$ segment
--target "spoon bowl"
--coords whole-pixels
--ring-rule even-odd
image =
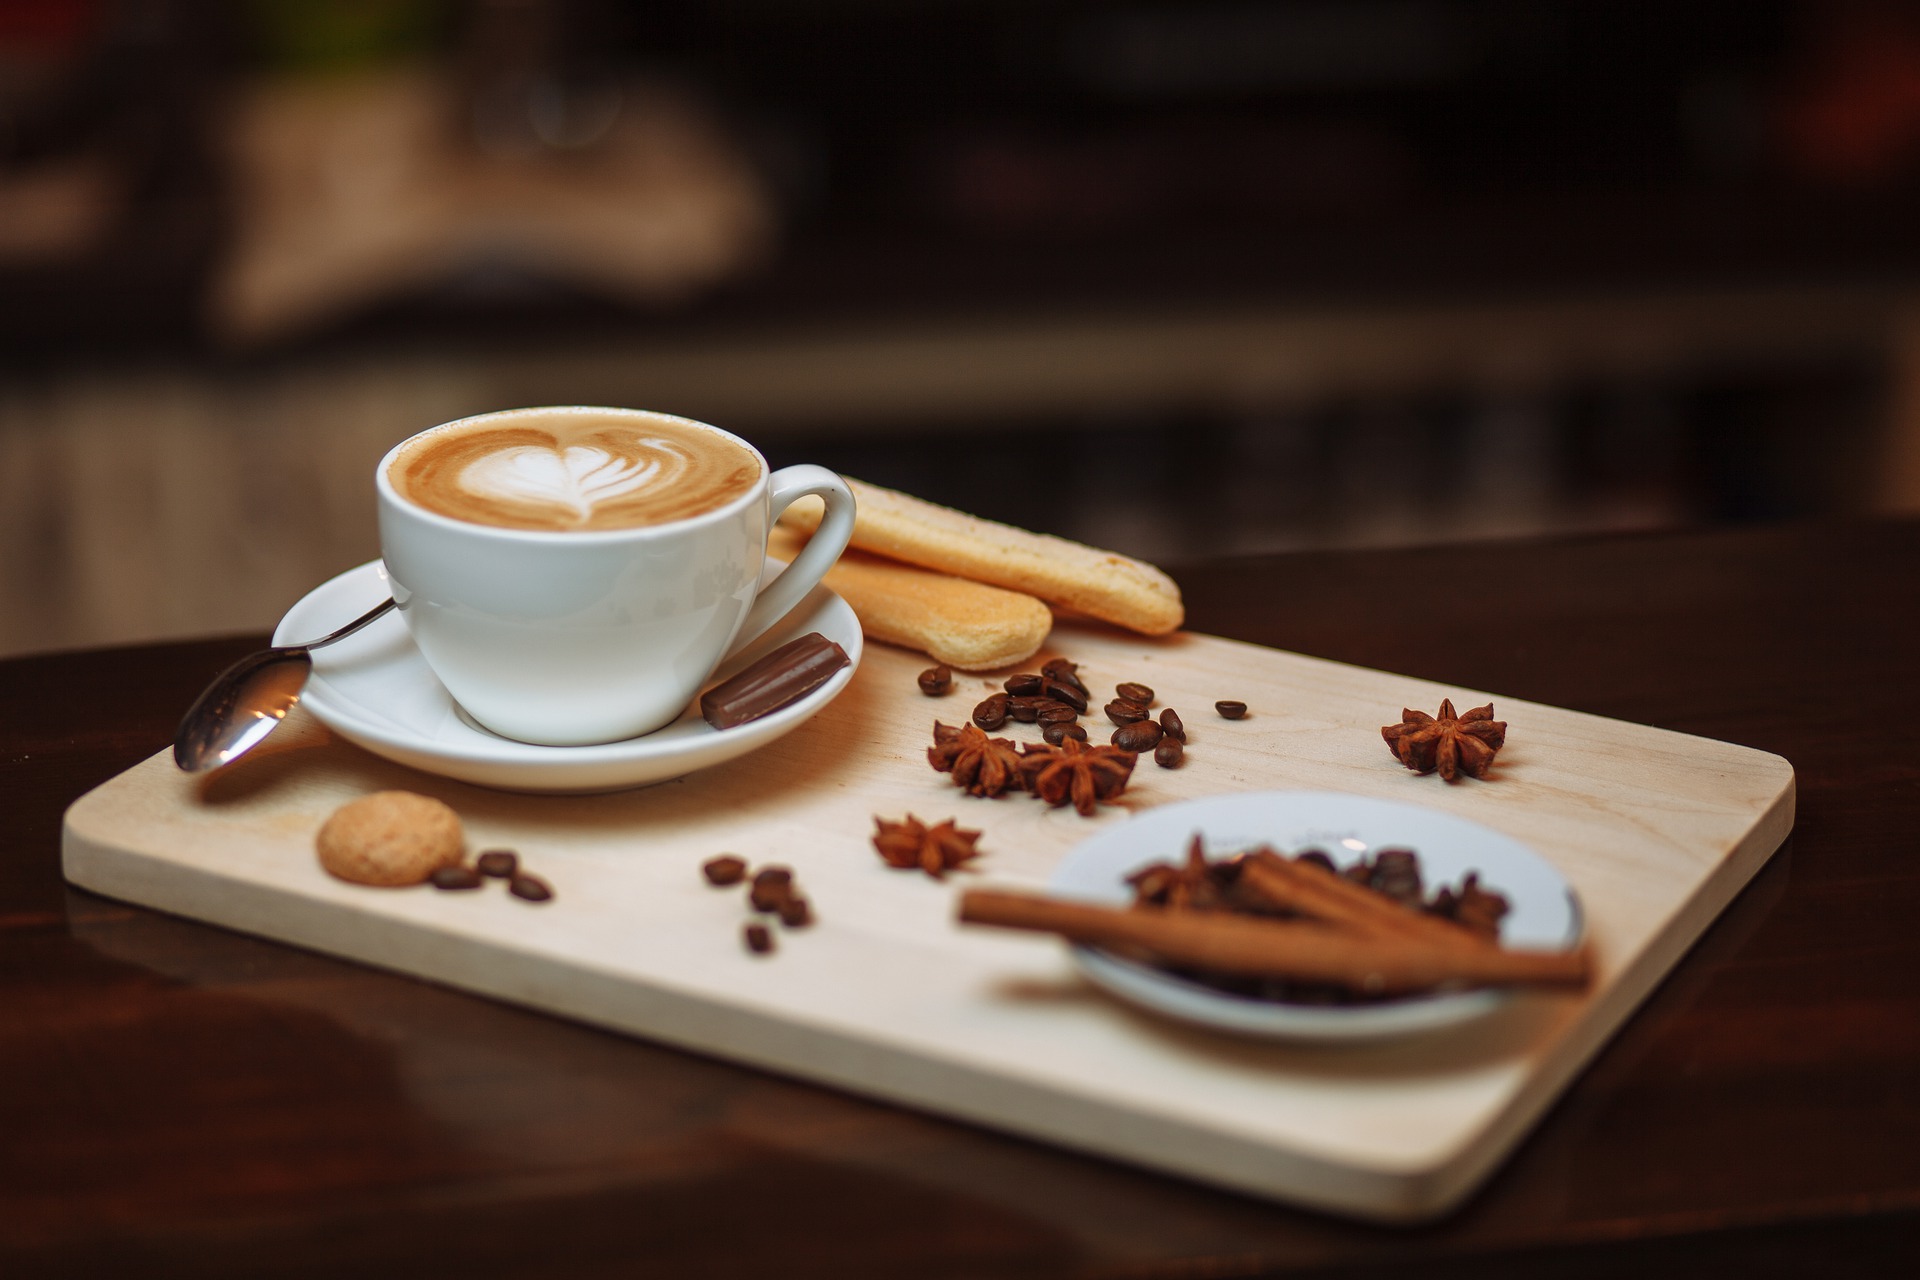
[[[207,771],[235,761],[269,735],[299,701],[312,670],[311,650],[343,639],[372,623],[396,605],[391,598],[339,630],[304,645],[274,647],[248,655],[223,671],[195,701],[181,721],[174,740],[174,761],[181,770],[192,773]]]

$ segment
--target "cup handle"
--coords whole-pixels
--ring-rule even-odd
[[[819,496],[825,500],[825,516],[811,539],[780,576],[762,590],[750,610],[729,653],[735,652],[779,622],[814,588],[843,553],[854,529],[855,501],[852,492],[838,474],[817,465],[801,464],[774,471],[769,482],[770,515],[769,532],[783,511],[801,496]]]

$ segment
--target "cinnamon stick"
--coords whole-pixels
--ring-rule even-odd
[[[1435,945],[1495,948],[1497,944],[1452,921],[1417,911],[1321,866],[1263,850],[1244,859],[1240,872],[1240,883],[1266,903],[1366,933],[1417,938]]]
[[[1485,945],[1466,946],[1307,921],[1278,922],[1215,912],[1184,912],[1150,908],[1121,909],[978,888],[962,895],[959,912],[961,922],[1057,934],[1072,941],[1105,946],[1138,946],[1172,963],[1250,976],[1327,982],[1372,995],[1407,994],[1449,984],[1583,986],[1590,980],[1591,956],[1587,947],[1561,952],[1515,950]]]

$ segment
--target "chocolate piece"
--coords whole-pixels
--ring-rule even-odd
[[[476,865],[480,874],[487,877],[506,879],[514,875],[518,869],[518,859],[515,851],[503,849],[487,850],[479,855]]]
[[[542,879],[526,873],[522,872],[512,876],[508,883],[509,890],[513,895],[530,902],[543,902],[553,898],[553,891]]]
[[[703,718],[716,729],[728,729],[777,711],[820,687],[851,661],[841,647],[815,631],[781,646],[703,694],[700,701]]]
[[[740,882],[744,879],[748,864],[745,859],[732,855],[721,855],[709,860],[702,865],[702,870],[709,882],[716,886],[730,886]]]
[[[450,865],[437,868],[428,876],[429,881],[435,888],[443,890],[470,890],[479,888],[482,882],[481,874],[472,868],[462,865]]]

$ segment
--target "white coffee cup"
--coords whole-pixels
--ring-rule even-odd
[[[487,413],[434,427],[389,450],[376,471],[381,549],[395,598],[421,655],[460,706],[480,725],[507,738],[544,745],[582,745],[623,740],[656,730],[678,718],[724,658],[784,618],[816,585],[845,548],[853,526],[854,498],[842,479],[822,467],[802,464],[772,472],[758,451],[735,435],[693,420],[643,411],[566,406]],[[719,453],[739,463],[730,482],[740,491],[695,514],[627,527],[565,529],[511,527],[442,514],[403,494],[394,474],[395,462],[482,432],[568,430],[598,422],[659,433],[711,433]],[[770,584],[761,586],[768,536],[781,511],[807,494],[825,499],[825,521],[798,558]],[[543,465],[536,445],[515,448]],[[580,459],[569,446],[560,460],[571,466]]]

